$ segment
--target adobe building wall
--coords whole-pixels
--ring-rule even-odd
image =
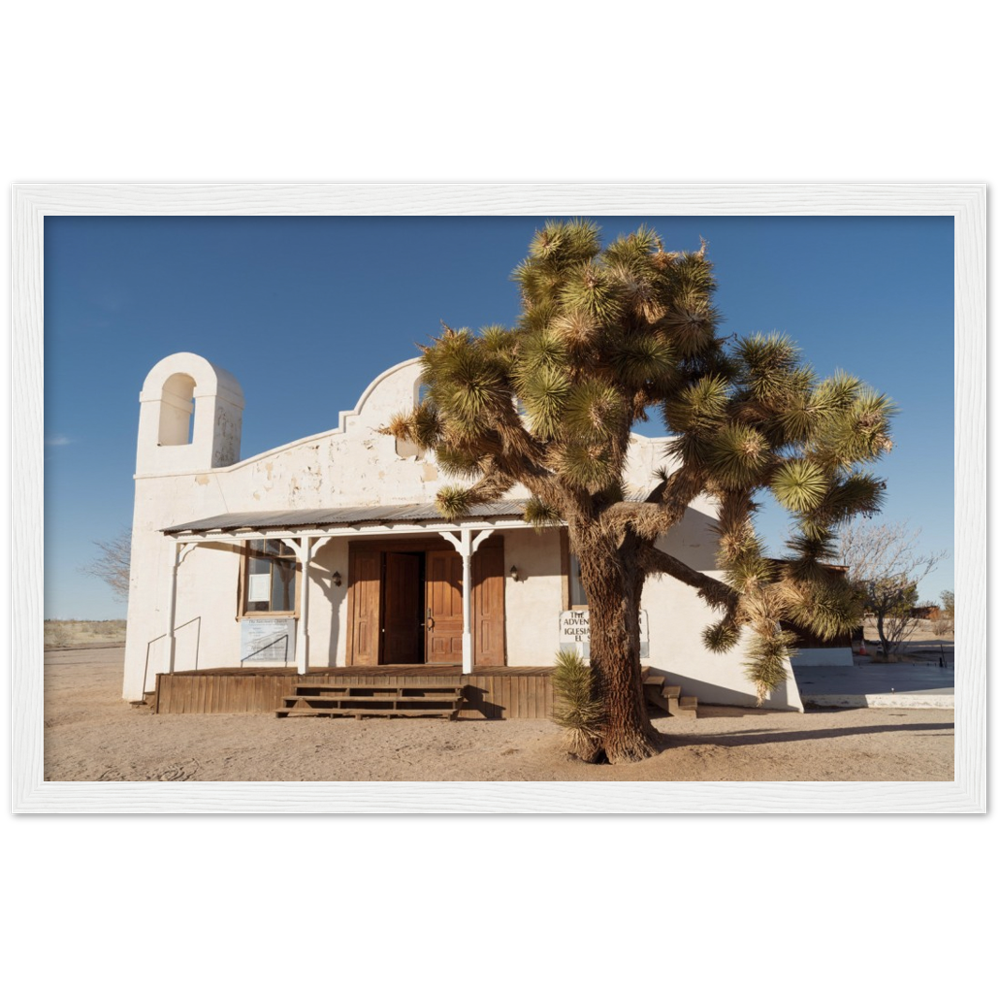
[[[138,701],[165,667],[175,541],[162,534],[164,528],[227,512],[263,513],[272,511],[404,503],[430,503],[447,480],[429,458],[377,431],[397,413],[409,410],[418,399],[420,369],[416,359],[395,366],[371,382],[354,409],[341,413],[336,427],[247,459],[238,458],[243,396],[236,378],[195,355],[177,354],[163,360],[150,372],[141,395],[124,698]],[[708,703],[750,705],[756,701],[752,686],[745,678],[741,649],[719,655],[704,650],[699,634],[714,618],[694,591],[672,579],[649,579],[642,604],[649,617],[650,657],[643,662],[676,676],[686,692]],[[240,653],[238,606],[240,552],[236,547],[214,542],[191,547],[177,573],[175,624],[196,621],[177,631],[175,661],[178,669],[217,666],[238,666]],[[505,530],[505,567],[518,566],[517,582],[505,571],[507,664],[513,667],[551,664],[559,645],[559,616],[564,607],[563,557],[558,531]],[[347,653],[348,539],[332,538],[319,549],[310,571],[310,662],[312,666],[344,665]],[[715,575],[712,507],[700,497],[662,547],[703,572]],[[657,481],[656,470],[665,465],[664,440],[634,435],[626,471],[629,491],[649,491]],[[775,707],[802,708],[792,679],[787,690],[776,692],[769,703]],[[342,576],[340,588],[330,582],[334,570]],[[182,440],[189,427],[188,443],[161,443]]]

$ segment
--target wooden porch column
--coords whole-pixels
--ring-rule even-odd
[[[463,581],[462,596],[463,618],[462,649],[463,662],[462,667],[463,674],[471,674],[473,669],[473,647],[471,590],[472,592],[472,572],[471,568],[472,558],[482,542],[492,534],[494,529],[483,529],[473,538],[471,528],[463,527],[460,531],[460,536],[450,532],[440,531],[441,536],[449,541],[462,557],[463,563]]]
[[[296,640],[296,661],[297,673],[301,675],[307,673],[309,660],[309,566],[312,556],[313,538],[303,535],[297,540],[293,538],[283,539],[284,543],[293,550],[301,568],[301,596],[299,602],[299,615]]]
[[[309,627],[309,566],[312,558],[324,544],[330,540],[330,536],[317,538],[308,536],[302,536],[297,540],[293,538],[285,539],[285,543],[293,550],[301,566],[301,598],[298,605],[300,609],[296,641],[296,664],[298,674],[307,674],[309,667],[309,644],[310,640]]]
[[[298,674],[306,674],[308,670],[309,658],[309,568],[312,552],[312,539],[304,536],[301,540],[300,560],[302,567],[302,590],[297,642],[296,658]]]

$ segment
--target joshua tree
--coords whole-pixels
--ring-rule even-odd
[[[822,561],[835,555],[833,528],[849,516],[877,511],[885,484],[858,469],[888,450],[889,401],[845,373],[820,381],[784,335],[720,338],[712,300],[715,284],[705,244],[696,252],[668,252],[656,234],[645,227],[602,248],[597,228],[587,221],[551,222],[535,235],[527,258],[515,269],[524,307],[516,328],[487,327],[478,334],[449,328],[422,352],[425,397],[412,412],[396,416],[384,431],[432,450],[445,473],[470,478],[470,484],[444,487],[436,500],[445,517],[458,518],[470,505],[495,501],[518,483],[531,492],[525,518],[539,527],[565,522],[589,598],[592,664],[605,720],[590,757],[615,762],[641,759],[655,752],[655,737],[644,705],[639,655],[639,605],[647,576],[666,574],[694,588],[721,616],[702,636],[710,650],[734,648],[744,626],[751,630],[746,666],[761,699],[781,682],[792,637],[779,623],[801,624],[824,636],[838,633],[859,619],[854,591],[825,571]],[[700,493],[717,502],[721,581],[698,572],[655,546]],[[657,484],[647,496],[628,496],[624,469],[632,426],[658,408],[674,434]],[[754,533],[755,492],[769,489],[796,521],[791,558],[780,562],[766,558]]]

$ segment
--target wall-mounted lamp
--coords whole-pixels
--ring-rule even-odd
[[[332,576],[332,582],[336,587],[340,587],[342,584],[342,579],[341,575],[339,571],[335,571]]]
[[[518,570],[516,565],[512,565],[510,569],[510,576],[513,581],[517,582],[519,579]]]

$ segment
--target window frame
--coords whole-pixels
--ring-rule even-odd
[[[298,618],[301,586],[301,569],[296,554],[283,539],[252,539],[244,542],[241,554],[240,573],[240,589],[237,618]],[[253,545],[266,545],[270,542],[275,542],[284,547],[285,552],[278,555],[264,552],[264,556],[273,559],[290,559],[295,565],[293,609],[272,611],[248,610],[249,598],[250,558],[261,558],[261,554],[253,552]],[[271,572],[272,577],[271,592],[273,596],[273,577],[274,570],[272,565]],[[268,603],[273,603],[272,597]]]
[[[564,528],[560,531],[562,574],[562,602],[564,611],[580,611],[589,610],[589,603],[581,604],[572,603],[573,592],[572,577],[575,566],[579,579],[579,561],[569,548],[568,530]],[[582,579],[578,583],[583,591]]]
[[[589,610],[589,599],[583,603],[573,603],[574,577],[575,576],[578,587],[583,596],[587,597],[580,573],[580,567],[578,559],[571,551],[569,557],[568,580],[569,606],[569,610]]]

